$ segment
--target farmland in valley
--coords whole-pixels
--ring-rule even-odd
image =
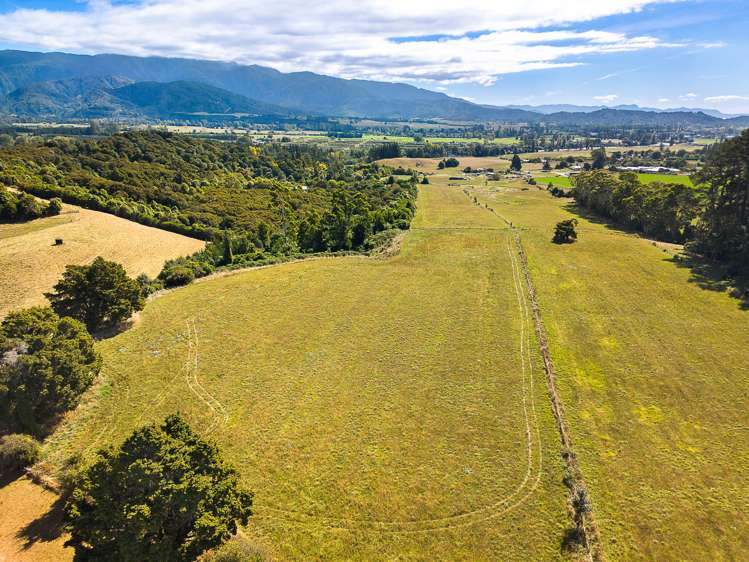
[[[564,529],[569,526],[557,436],[510,231],[500,219],[477,207],[460,191],[444,186],[443,177],[420,191],[419,212],[398,256],[389,259],[341,258],[302,262],[211,279],[174,291],[149,303],[136,328],[98,345],[106,365],[100,382],[46,444],[46,465],[54,471],[67,456],[117,442],[136,427],[180,409],[198,430],[216,439],[256,495],[256,516],[246,533],[280,557],[329,559],[419,557],[425,552],[441,552],[447,559],[558,558]]]
[[[694,560],[739,559],[747,552],[749,520],[743,506],[749,505],[749,434],[746,430],[746,413],[749,403],[748,313],[712,279],[698,274],[674,257],[678,248],[654,243],[580,216],[568,200],[559,200],[519,182],[476,186],[473,194],[520,227],[540,301],[577,454],[585,473],[606,554],[612,560]],[[574,216],[580,221],[578,242],[570,246],[549,243],[555,222]]]

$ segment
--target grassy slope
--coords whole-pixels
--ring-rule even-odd
[[[581,464],[593,496],[595,511],[609,559],[694,560],[746,559],[749,549],[749,433],[747,426],[749,394],[749,313],[740,309],[737,302],[724,293],[706,290],[690,279],[690,271],[675,264],[668,253],[642,239],[581,219],[577,244],[560,246],[549,243],[555,222],[572,216],[567,201],[557,200],[538,190],[500,189],[486,198],[495,209],[526,229],[523,236],[559,374],[558,378]]]
[[[216,438],[256,495],[256,516],[247,533],[285,559],[386,559],[517,560],[558,558],[562,530],[568,523],[557,436],[550,411],[539,357],[534,351],[524,379],[519,351],[521,320],[507,245],[509,232],[497,218],[473,205],[461,191],[444,187],[446,174],[421,189],[418,215],[398,257],[387,260],[348,258],[296,263],[209,280],[162,296],[148,305],[137,328],[98,345],[105,363],[104,377],[77,412],[54,435],[45,450],[53,467],[69,454],[119,441],[137,426],[181,409],[197,429]],[[532,444],[529,463],[523,402],[528,408]],[[525,326],[526,346],[533,341],[530,326]]]
[[[47,303],[42,294],[52,289],[67,265],[88,263],[98,255],[123,263],[131,276],[145,272],[152,276],[158,274],[165,260],[195,252],[204,246],[204,242],[174,233],[141,225],[112,215],[65,205],[62,215],[39,219],[25,223],[0,225],[0,317],[12,309]],[[54,246],[55,238],[63,238],[63,246]]]

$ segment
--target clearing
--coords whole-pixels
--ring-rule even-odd
[[[205,245],[202,241],[162,230],[141,225],[112,215],[65,204],[61,215],[39,219],[25,223],[0,224],[0,318],[11,310],[47,303],[42,293],[50,291],[61,275],[66,265],[87,263],[99,256],[122,263],[130,275],[145,273],[151,276],[158,274],[167,259],[194,253]],[[63,238],[63,245],[53,245],[57,238]]]
[[[749,551],[749,435],[747,428],[749,397],[749,312],[708,277],[702,277],[674,258],[675,248],[654,243],[577,213],[572,202],[551,197],[545,192],[518,182],[492,182],[486,187],[478,184],[472,192],[522,229],[522,234],[549,339],[575,448],[594,502],[594,510],[607,557],[612,560],[745,560]],[[568,246],[549,243],[555,222],[572,217],[579,219],[579,241]]]
[[[549,404],[545,380],[511,232],[499,218],[473,204],[461,191],[446,187],[447,172],[420,191],[418,214],[398,256],[389,259],[339,258],[299,262],[212,278],[163,295],[148,304],[136,328],[97,344],[105,359],[102,379],[45,445],[46,465],[53,472],[67,456],[118,442],[135,428],[179,409],[203,433],[216,439],[256,495],[256,514],[246,533],[281,559],[422,559],[426,553],[453,560],[560,559],[560,541],[568,524],[558,435]]]

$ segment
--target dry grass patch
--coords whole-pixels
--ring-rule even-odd
[[[165,260],[195,252],[203,247],[204,242],[177,234],[145,226],[111,215],[64,204],[63,213],[59,216],[40,219],[26,223],[0,225],[0,318],[10,310],[46,303],[43,293],[52,289],[67,264],[86,264],[98,256],[122,263],[131,276],[146,273],[153,277],[159,272]],[[54,245],[56,237],[63,239],[63,245]]]

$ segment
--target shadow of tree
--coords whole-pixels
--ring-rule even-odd
[[[718,292],[728,292],[731,296],[739,301],[739,307],[743,310],[749,310],[749,278],[738,276],[732,273],[727,266],[714,262],[695,254],[687,252],[670,257],[670,261],[680,267],[690,269],[690,275],[689,282],[695,284],[703,289]]]
[[[50,542],[59,538],[63,532],[62,527],[64,515],[64,506],[65,502],[63,498],[59,497],[45,514],[31,522],[17,533],[16,538],[24,541],[23,549],[29,549],[37,542]]]
[[[670,257],[669,261],[682,268],[688,268],[691,274],[689,281],[706,290],[721,292],[728,292],[731,296],[739,301],[739,307],[743,310],[749,310],[749,277],[736,276],[727,265],[711,261],[705,258],[686,250]],[[563,207],[569,212],[592,223],[602,226],[610,231],[625,235],[631,235],[646,238],[641,232],[623,226],[597,214],[579,206],[573,202],[569,202]]]

